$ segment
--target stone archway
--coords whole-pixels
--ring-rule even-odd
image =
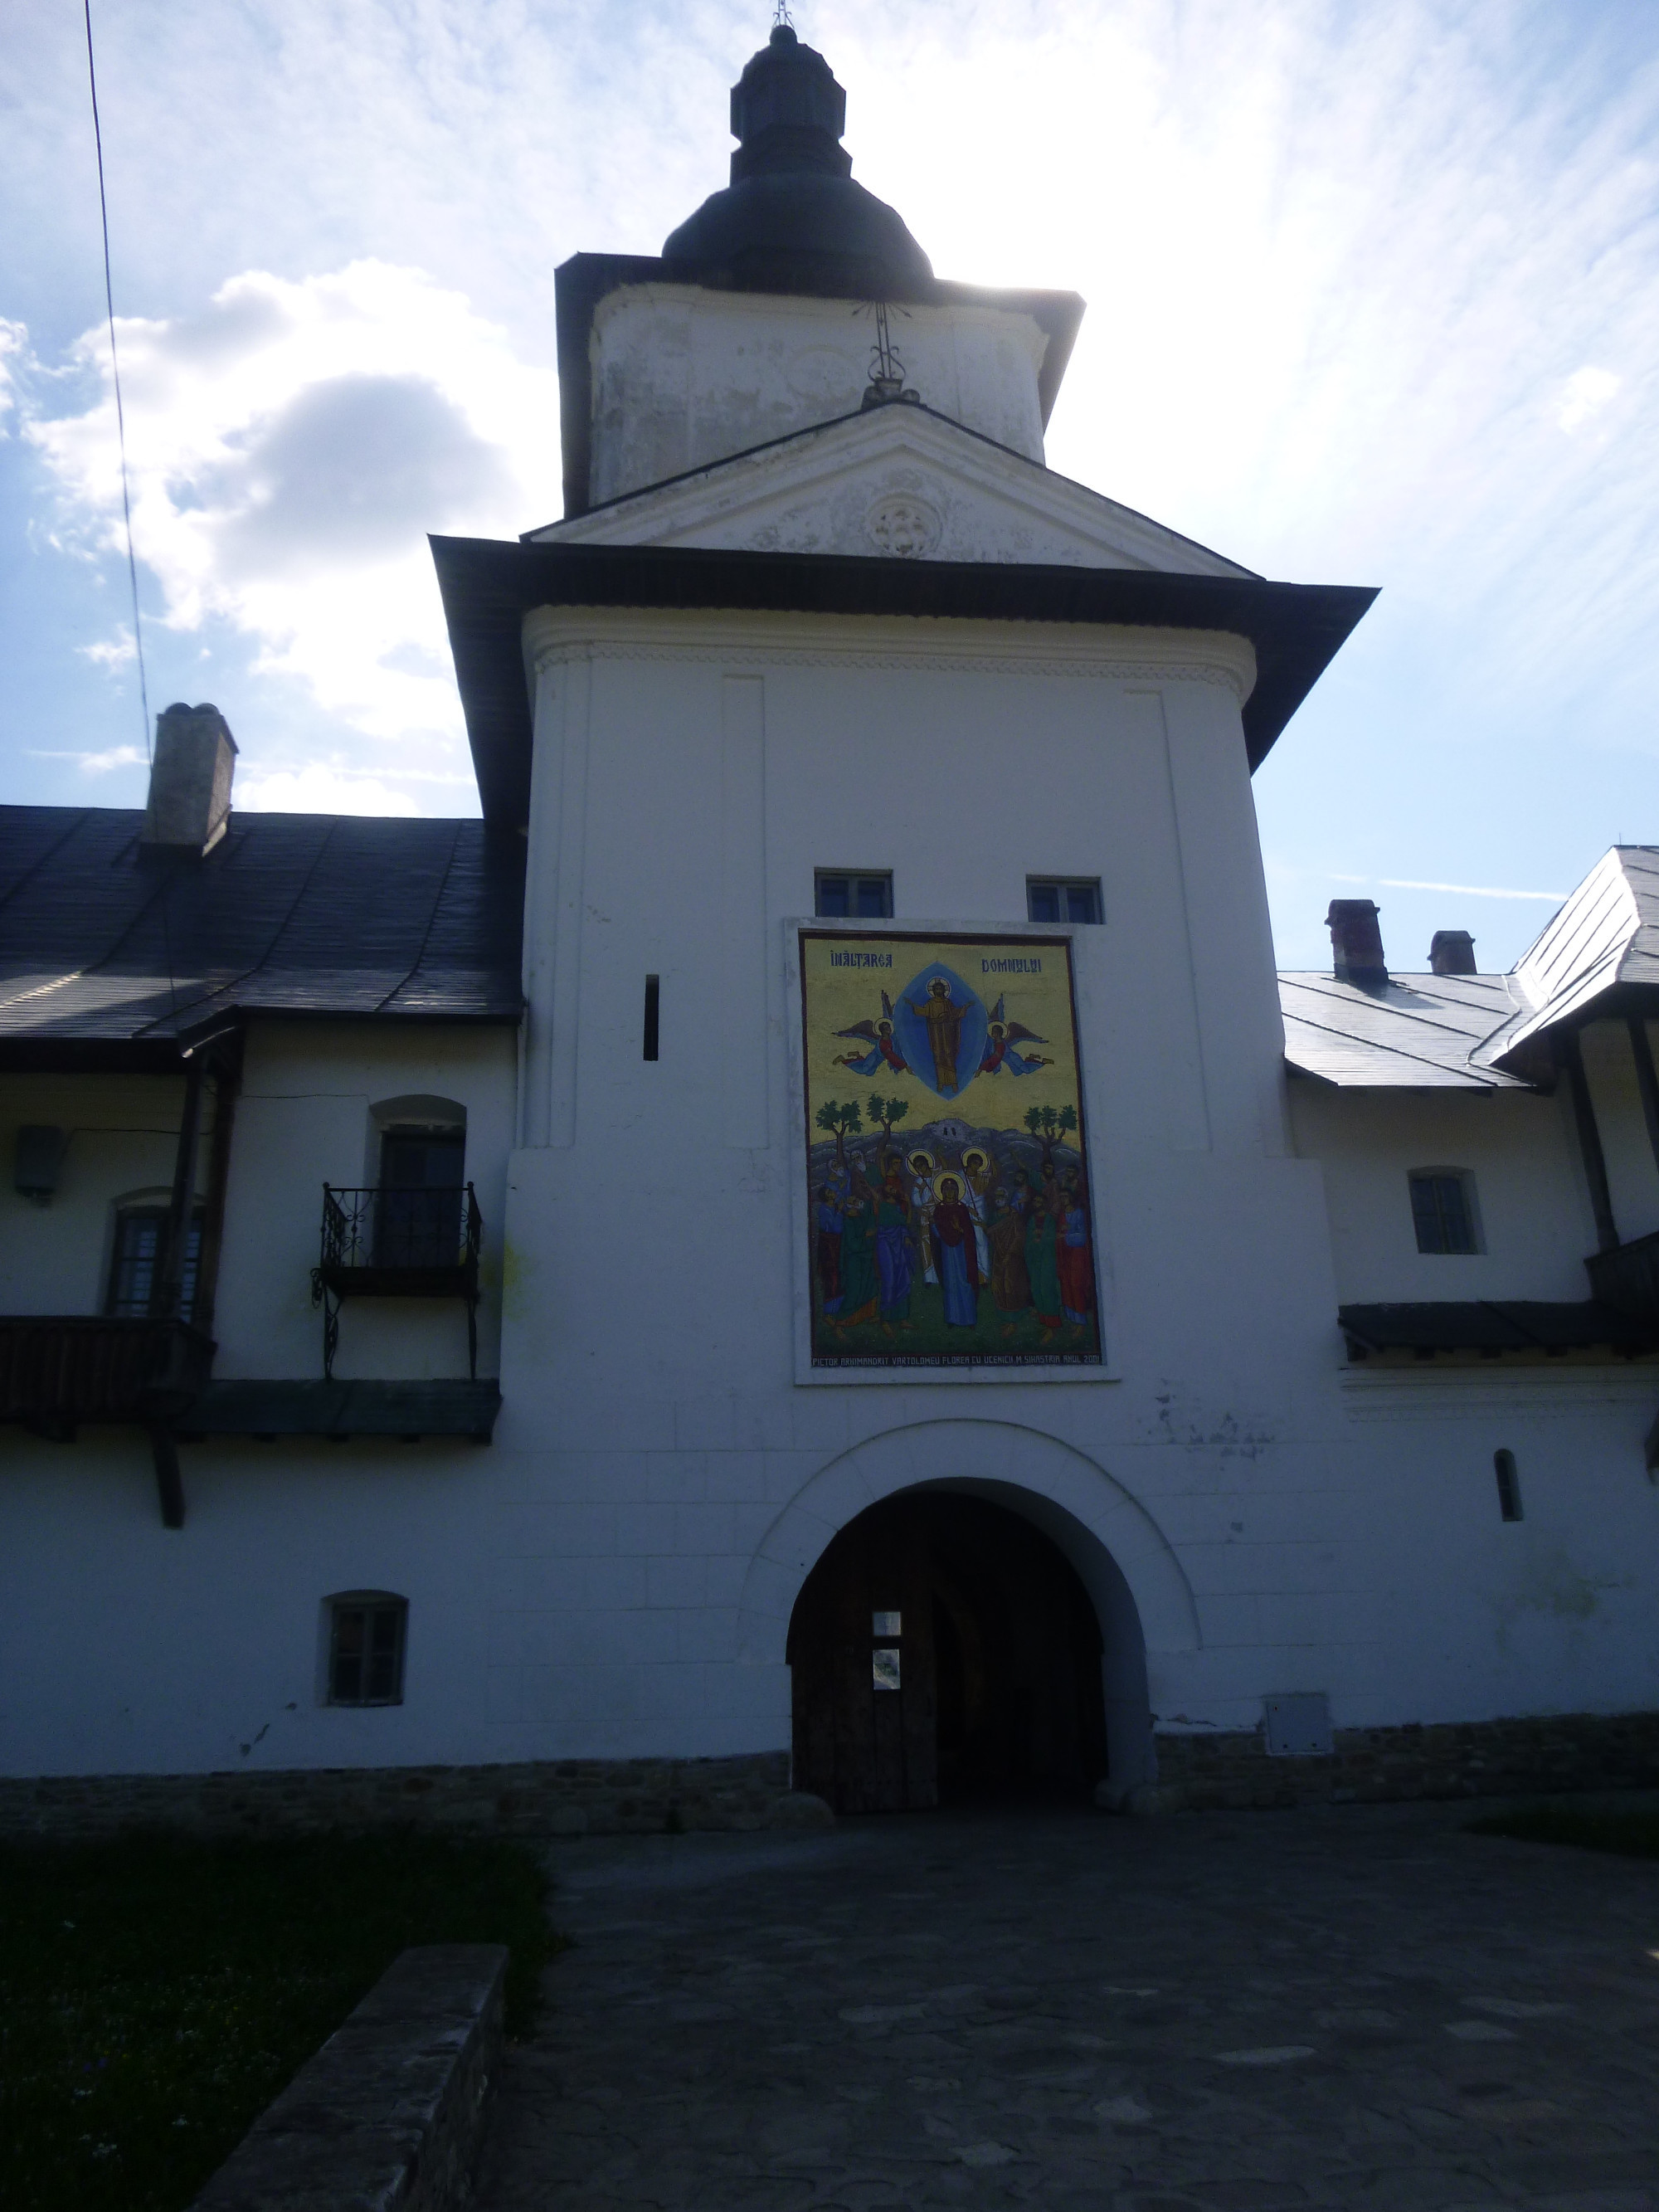
[[[1193,1592],[1168,1540],[1143,1506],[1096,1461],[1047,1433],[1012,1422],[948,1419],[896,1428],[859,1444],[821,1468],[777,1517],[750,1565],[743,1590],[738,1627],[739,1653],[749,1663],[769,1668],[786,1662],[789,1624],[806,1578],[838,1533],[867,1508],[899,1492],[935,1488],[980,1498],[1006,1507],[1050,1539],[1082,1582],[1098,1623],[1109,1778],[1121,1790],[1152,1778],[1155,1771],[1147,1685],[1148,1658],[1195,1650],[1200,1642]]]

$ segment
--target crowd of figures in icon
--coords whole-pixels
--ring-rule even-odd
[[[1025,1322],[1036,1320],[1042,1343],[1079,1343],[1093,1333],[1094,1273],[1087,1180],[1081,1157],[1065,1163],[1055,1157],[1062,1139],[1079,1127],[1075,1109],[1032,1108],[1024,1119],[1041,1159],[1027,1167],[993,1133],[963,1144],[948,1158],[944,1146],[901,1149],[893,1130],[908,1114],[905,1102],[873,1096],[862,1102],[823,1104],[816,1124],[835,1139],[835,1156],[813,1192],[814,1257],[823,1322],[836,1339],[870,1323],[896,1344],[916,1328],[911,1301],[919,1284],[939,1290],[946,1328],[975,1329],[988,1317],[1012,1340]],[[848,1145],[863,1131],[866,1113],[881,1135],[872,1146]]]

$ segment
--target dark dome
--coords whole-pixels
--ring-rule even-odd
[[[875,299],[911,297],[933,284],[932,265],[896,210],[851,180],[851,158],[840,144],[846,96],[821,54],[800,44],[792,28],[781,25],[772,31],[769,46],[751,58],[732,94],[732,130],[741,143],[732,157],[732,183],[714,195],[665,240],[661,257],[677,276],[746,289]]]

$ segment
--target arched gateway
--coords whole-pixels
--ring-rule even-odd
[[[1097,1463],[1051,1436],[1004,1421],[942,1420],[893,1431],[859,1445],[818,1472],[775,1522],[748,1574],[740,1638],[750,1661],[787,1657],[791,1668],[795,1785],[828,1796],[842,1810],[902,1809],[972,1794],[1083,1789],[1105,1771],[1115,1786],[1131,1786],[1152,1774],[1147,1655],[1194,1650],[1199,1640],[1191,1591],[1167,1541],[1142,1507]]]
[[[1101,1629],[1081,1581],[1052,1540],[1004,1505],[945,1489],[903,1492],[867,1510],[835,1538],[802,1588],[789,1628],[794,1787],[825,1796],[841,1813],[922,1809],[943,1802],[1024,1795],[1083,1796],[1106,1775]]]

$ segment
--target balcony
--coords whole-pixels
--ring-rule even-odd
[[[215,1346],[207,1334],[182,1321],[151,1317],[0,1316],[0,1421],[18,1422],[55,1437],[68,1438],[80,1423],[135,1423],[153,1428],[166,1427],[196,1398],[209,1381]]]
[[[313,1302],[324,1310],[324,1378],[331,1380],[338,1340],[340,1304],[348,1297],[460,1298],[467,1308],[470,1375],[476,1380],[479,1259],[483,1229],[473,1186],[408,1188],[388,1186],[349,1188],[324,1185],[320,1258],[312,1273]]]
[[[1659,1322],[1659,1232],[1597,1253],[1585,1261],[1595,1298],[1636,1318],[1650,1322]]]

